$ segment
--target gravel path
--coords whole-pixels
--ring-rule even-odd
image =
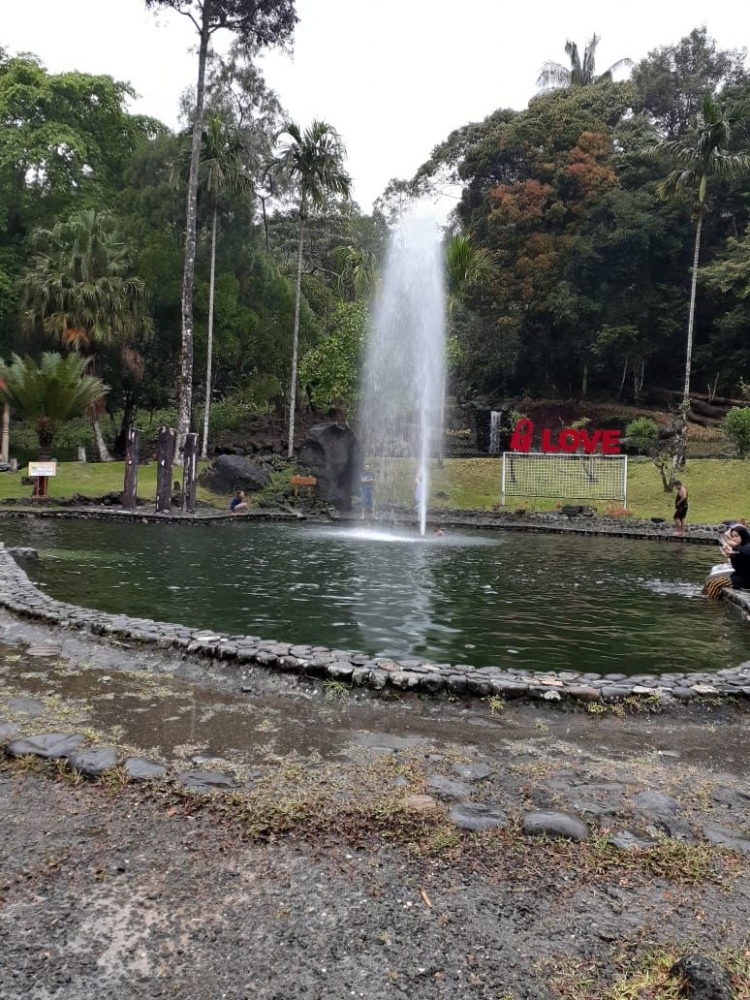
[[[750,999],[750,791],[747,780],[747,707],[717,700],[632,715],[564,711],[515,702],[499,714],[487,702],[457,703],[427,699],[326,698],[319,687],[292,679],[252,694],[233,687],[219,674],[197,678],[190,663],[171,675],[154,670],[156,651],[137,652],[72,635],[64,653],[32,644],[53,633],[5,618],[0,621],[0,750],[17,737],[58,730],[82,732],[86,741],[132,754],[136,737],[168,768],[168,780],[145,786],[126,785],[117,771],[97,782],[75,776],[61,763],[0,756],[0,998],[6,1000],[148,1000],[152,998],[301,1000],[477,998],[481,1000],[611,1000],[607,990],[618,976],[663,982],[672,962],[686,951],[708,953],[734,971],[737,1000]],[[178,775],[193,765],[229,772],[236,790],[203,797],[186,790]],[[584,827],[579,843],[529,834],[548,815]],[[485,809],[492,811],[498,825],[479,834],[464,827]]]
[[[750,911],[749,883],[744,875],[728,889],[711,883],[677,890],[665,880],[622,886],[620,877],[577,886],[575,874],[554,868],[542,870],[534,880],[506,882],[488,870],[472,871],[470,865],[412,858],[399,849],[328,844],[315,848],[297,843],[250,846],[238,839],[232,825],[217,824],[210,815],[186,816],[131,790],[116,801],[93,787],[73,788],[33,775],[20,776],[0,772],[0,805],[3,817],[1,908],[4,945],[0,992],[4,999],[128,1000],[180,996],[193,1000],[323,998],[470,997],[496,1000],[507,995],[517,1000],[558,996],[552,981],[567,970],[598,966],[604,975],[626,956],[654,944],[740,947]]]

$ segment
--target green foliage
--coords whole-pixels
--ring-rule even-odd
[[[95,442],[91,421],[83,417],[68,420],[58,428],[55,437],[55,448],[59,453],[68,455],[73,459],[77,458],[77,449],[81,447],[85,448],[89,456],[93,457]]]
[[[452,393],[500,399],[522,394],[570,397],[594,391],[636,399],[651,388],[674,388],[684,355],[686,284],[694,247],[693,204],[689,197],[662,204],[655,189],[665,170],[647,151],[659,139],[693,143],[692,118],[703,112],[706,93],[719,109],[750,100],[750,82],[740,52],[722,52],[702,29],[642,59],[628,83],[597,82],[596,44],[567,52],[576,85],[537,95],[524,110],[496,109],[482,121],[463,124],[437,145],[413,179],[393,182],[374,216],[363,215],[342,197],[348,187],[338,136],[324,125],[281,135],[284,170],[269,181],[264,172],[286,115],[253,60],[237,44],[226,59],[212,55],[206,68],[206,138],[238,139],[238,174],[255,182],[257,195],[224,187],[217,226],[211,405],[218,407],[216,429],[228,431],[237,411],[283,410],[295,391],[289,362],[297,335],[303,383],[316,407],[351,410],[357,393],[358,321],[337,303],[365,300],[376,281],[389,218],[396,219],[413,196],[451,184],[463,188],[451,231],[457,250],[446,271],[450,288],[449,365]],[[184,161],[184,138],[127,111],[130,89],[109,77],[72,73],[51,74],[33,57],[0,55],[0,354],[39,352],[49,336],[96,340],[97,369],[111,388],[106,400],[121,424],[153,425],[149,415],[175,410],[182,324],[181,307],[186,198],[172,180]],[[750,206],[743,178],[715,175],[704,203],[693,369],[696,386],[734,397],[750,366]],[[37,269],[34,229],[52,233],[86,210],[111,216],[110,261],[143,280],[136,324],[103,296],[103,283],[118,276],[108,270],[93,281],[102,294],[88,312],[71,304],[71,289],[47,310],[40,296],[27,296],[27,340],[22,340],[21,281]],[[295,23],[293,0],[266,5],[243,0],[148,0],[148,6],[208,17],[210,35],[227,27],[237,40],[262,45],[289,37]],[[193,338],[196,372],[207,365],[212,199],[205,186],[196,206],[197,239]],[[314,130],[333,173],[298,185],[312,161],[302,150]],[[721,142],[729,158],[748,153],[750,124],[739,120]],[[60,256],[36,284],[51,291],[74,258]],[[210,154],[204,157],[204,179],[226,172]],[[303,237],[298,299],[295,295],[301,222]],[[193,121],[194,94],[184,101],[185,121]]]
[[[0,53],[0,176],[19,199],[15,211],[28,209],[38,218],[42,211],[61,212],[75,200],[89,203],[114,189],[138,141],[154,134],[161,127],[154,120],[127,114],[126,102],[135,95],[130,86],[107,77],[73,72],[51,75],[35,57],[27,55],[4,59]]]
[[[676,138],[687,129],[690,120],[698,111],[705,94],[714,94],[732,89],[745,78],[745,53],[735,50],[721,51],[708,35],[706,27],[694,29],[675,45],[663,46],[649,53],[632,72],[637,104],[654,125],[658,134],[671,139]]]
[[[669,492],[673,489],[677,471],[684,464],[686,440],[684,433],[686,407],[684,402],[679,408],[667,433],[662,434],[654,421],[646,417],[638,418],[628,423],[625,433],[627,439],[641,452],[651,458],[660,475],[664,491]]]
[[[301,360],[299,372],[301,384],[306,388],[310,400],[314,407],[320,410],[342,410],[350,414],[358,397],[359,371],[368,318],[368,310],[362,302],[342,303],[338,304],[327,324],[327,331],[318,344],[306,353]]]
[[[732,407],[723,419],[721,426],[724,434],[734,446],[740,458],[745,459],[750,457],[750,407]]]
[[[465,294],[472,288],[490,279],[494,273],[498,259],[497,253],[475,245],[470,238],[457,233],[449,242],[446,249],[446,279],[449,295],[454,298],[458,298]]]
[[[144,0],[148,9],[168,8],[189,17],[196,27],[204,26],[209,38],[218,30],[224,28],[234,32],[246,46],[265,46],[282,44],[291,36],[297,21],[293,0],[275,0],[271,3],[254,0],[211,0],[210,4],[197,0]]]
[[[740,239],[729,237],[721,254],[711,263],[702,268],[699,277],[703,292],[716,318],[710,330],[708,341],[696,352],[702,366],[717,373],[722,384],[733,394],[740,390],[743,373],[750,371],[750,338],[746,335],[750,325],[750,230]]]
[[[315,120],[304,131],[294,122],[287,122],[281,134],[283,141],[273,166],[274,175],[289,179],[299,192],[299,213],[301,218],[305,218],[310,209],[322,209],[330,194],[348,197],[351,189],[351,180],[342,165],[346,154],[340,135],[328,122]]]
[[[0,363],[0,399],[8,403],[13,411],[35,424],[41,450],[45,452],[51,447],[59,424],[81,415],[97,403],[108,390],[99,379],[86,374],[87,362],[78,355],[72,354],[65,357],[49,352],[42,355],[39,366],[31,358],[14,355],[10,365]]]
[[[31,332],[38,323],[47,335],[60,340],[63,345],[88,354],[116,344],[123,351],[151,333],[151,322],[145,308],[144,282],[130,274],[130,249],[122,243],[113,216],[93,210],[86,210],[58,223],[51,230],[37,229],[32,238],[33,256],[23,275],[25,321]]]
[[[641,453],[649,455],[658,443],[658,427],[655,421],[646,417],[640,417],[628,423],[625,433],[627,440],[636,447]]]
[[[568,87],[583,87],[612,81],[613,74],[620,69],[632,66],[632,60],[628,58],[619,60],[602,73],[596,74],[596,50],[601,39],[595,33],[585,46],[582,59],[576,43],[568,39],[565,45],[565,51],[569,61],[568,66],[552,62],[545,63],[536,84],[541,88]]]
[[[37,455],[39,445],[36,430],[32,424],[24,422],[11,421],[9,441],[10,454],[18,460],[19,468]]]
[[[292,361],[289,382],[289,407],[288,458],[293,456],[298,364],[300,308],[301,304],[304,231],[305,222],[310,211],[321,210],[332,195],[348,199],[351,187],[351,181],[343,166],[346,153],[340,136],[332,126],[324,121],[314,120],[304,132],[296,123],[288,122],[281,134],[286,137],[271,168],[273,174],[287,181],[297,189],[299,228],[298,234],[295,307],[292,337]]]
[[[54,439],[54,456],[61,461],[75,461],[77,457],[77,450],[80,446],[85,448],[89,457],[94,458],[95,442],[90,419],[82,417],[68,420],[57,428]],[[10,452],[18,461],[21,467],[38,454],[38,441],[36,429],[33,424],[23,421],[12,421],[10,433]]]
[[[657,140],[690,142],[689,120],[701,111],[713,143],[719,137],[722,156],[708,159],[719,170],[711,189],[711,210],[703,222],[701,263],[710,263],[727,245],[734,265],[742,267],[742,251],[726,239],[745,231],[750,213],[742,182],[723,167],[743,163],[750,143],[750,124],[738,119],[728,135],[702,102],[708,92],[713,107],[749,105],[750,83],[739,53],[721,52],[702,29],[668,49],[657,50],[637,66],[632,83],[597,82],[593,44],[583,54],[570,42],[564,84],[576,83],[534,97],[522,112],[499,109],[482,122],[460,127],[436,148],[411,181],[390,185],[392,195],[419,192],[450,182],[464,185],[457,213],[461,238],[494,257],[487,279],[466,288],[452,318],[452,333],[461,345],[460,363],[452,369],[455,390],[464,395],[504,396],[526,390],[537,396],[577,396],[596,389],[636,400],[650,387],[675,387],[675,356],[684,357],[685,278],[694,252],[691,205],[687,198],[661,204],[656,188],[663,166],[648,152]],[[731,390],[750,360],[745,336],[749,308],[735,281],[730,299],[720,293],[718,282],[731,280],[725,271],[700,302],[695,321],[694,372],[703,383]]]

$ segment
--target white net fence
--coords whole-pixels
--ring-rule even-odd
[[[515,497],[565,499],[584,501],[619,501],[625,507],[627,496],[627,455],[589,455],[504,452],[502,458],[501,503],[505,503],[506,496]]]

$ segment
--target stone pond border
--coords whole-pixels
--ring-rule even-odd
[[[35,550],[5,548],[0,542],[0,606],[17,615],[50,625],[89,633],[93,635],[216,660],[242,668],[261,667],[283,674],[322,679],[362,688],[465,697],[527,698],[555,704],[564,701],[583,703],[616,702],[629,698],[646,699],[663,704],[709,696],[732,696],[750,699],[750,662],[712,672],[650,674],[632,675],[569,671],[532,673],[519,669],[430,663],[411,659],[395,660],[355,651],[289,643],[245,635],[228,635],[205,629],[193,629],[183,625],[102,612],[56,600],[38,589],[15,559],[36,556]],[[725,592],[727,599],[738,605],[747,617],[750,613],[750,596],[739,592]]]

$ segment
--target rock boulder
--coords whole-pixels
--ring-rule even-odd
[[[242,490],[247,493],[257,492],[265,487],[270,479],[270,468],[265,463],[253,461],[242,456],[236,455],[218,455],[209,466],[202,471],[199,477],[200,484],[216,493],[230,494],[238,490]]]
[[[341,510],[351,510],[352,494],[358,492],[358,480],[361,464],[359,447],[355,436],[351,430],[333,422],[313,425],[299,448],[299,462],[317,478],[316,492],[320,498]]]

